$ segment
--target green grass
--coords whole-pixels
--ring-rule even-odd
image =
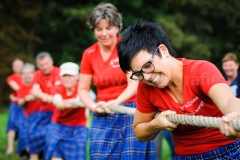
[[[0,114],[0,160],[26,160],[26,157],[22,157],[22,158],[17,155],[16,150],[16,141],[15,144],[15,149],[14,154],[10,155],[7,155],[5,154],[7,146],[7,137],[6,130],[7,118],[8,116],[7,111],[1,111]],[[170,150],[167,142],[164,138],[163,140],[162,153],[162,159],[165,160],[170,160]],[[88,142],[87,155],[87,159],[89,160],[89,140]],[[89,120],[88,125],[92,124],[91,123]],[[88,119],[91,120],[91,117]]]

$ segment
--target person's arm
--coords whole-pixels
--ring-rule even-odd
[[[111,111],[107,108],[111,105],[115,105],[117,106],[123,103],[127,100],[134,96],[136,94],[138,85],[138,82],[131,79],[130,78],[131,72],[128,72],[126,76],[127,76],[127,84],[128,82],[127,86],[123,92],[119,95],[117,99],[109,101],[106,104],[105,102],[104,109],[105,109],[107,113],[109,113],[113,114],[114,112]]]
[[[17,97],[16,97],[12,94],[10,94],[9,97],[11,101],[17,101],[18,100]]]
[[[35,100],[35,97],[31,94],[30,94],[26,95],[26,96],[22,98],[18,98],[18,102],[17,100],[19,106],[21,107],[25,107],[24,106],[27,102]]]
[[[128,84],[126,88],[118,97],[115,101],[117,105],[119,105],[132,97],[136,94],[137,90],[138,82],[131,79],[130,80],[131,72],[128,72],[126,76],[127,76],[127,82]]]
[[[39,84],[38,85],[37,83],[33,85],[32,89],[32,93],[36,99],[40,99],[41,101],[51,103],[52,101],[52,95],[50,95],[46,93],[42,92],[42,91]]]
[[[19,86],[15,81],[11,80],[11,82],[10,80],[8,84],[12,90],[17,91],[19,88]]]
[[[142,113],[137,110],[135,111],[133,125],[134,132],[136,136],[139,141],[150,141],[154,139],[161,130],[166,130],[173,131],[173,129],[177,128],[177,124],[174,124],[170,122],[166,119],[166,116],[171,114],[175,114],[176,112],[168,110],[168,111],[161,112],[155,119],[153,118],[156,112],[147,114]]]
[[[233,128],[228,125],[231,120],[236,118],[240,119],[240,99],[236,98],[233,94],[230,88],[227,84],[223,83],[219,83],[212,86],[209,91],[209,96],[213,101],[219,109],[224,115],[222,118],[222,121],[220,125],[220,129],[221,133],[230,138],[233,138],[240,137],[240,132],[236,132]]]
[[[92,75],[88,74],[80,74],[79,80],[78,91],[79,96],[81,101],[83,102],[84,106],[88,107],[92,112],[100,113],[104,113],[106,112],[105,110],[101,108],[101,105],[105,104],[103,103],[105,102],[96,102],[98,103],[94,102],[94,101],[91,97],[89,93],[90,89],[91,82],[92,78]]]

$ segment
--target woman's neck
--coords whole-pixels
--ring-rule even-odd
[[[172,87],[177,88],[181,88],[182,86],[183,69],[183,62],[178,60],[174,58],[173,57],[174,63],[173,62],[174,66],[172,68],[172,75],[171,80],[169,84],[170,89]]]

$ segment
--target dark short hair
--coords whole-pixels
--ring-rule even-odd
[[[135,23],[129,26],[123,33],[123,35],[121,39],[118,43],[117,45],[117,49],[118,53],[120,66],[123,72],[127,73],[126,72],[131,70],[130,65],[132,58],[142,50],[147,51],[152,54],[155,50],[160,44],[164,44],[167,48],[171,56],[175,57],[176,55],[175,51],[171,48],[170,42],[168,40],[167,35],[163,30],[161,26],[156,23],[151,22],[147,22],[141,19],[137,19]]]

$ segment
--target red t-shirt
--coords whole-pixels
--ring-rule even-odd
[[[64,125],[71,126],[85,126],[87,125],[86,108],[82,108],[80,107],[78,108],[71,109],[59,110],[55,110],[51,120],[52,122],[56,122]],[[77,94],[78,96],[77,88],[77,84],[74,91],[72,94],[73,95],[66,95],[66,91],[64,87],[63,86],[59,87],[55,94],[59,94],[62,96],[63,100],[65,99],[76,98]]]
[[[24,107],[24,115],[27,115],[25,116],[29,115],[34,112],[38,110],[40,105],[41,105],[41,101],[39,100],[33,100],[35,101],[30,101],[25,104]],[[20,88],[17,92],[17,98],[22,99],[26,96],[31,94],[31,91],[33,84],[32,82],[30,85],[26,85],[22,84],[20,87]]]
[[[179,114],[192,115],[198,115],[214,117],[220,117],[223,115],[217,107],[213,102],[208,96],[209,89],[215,84],[220,83],[227,83],[218,69],[212,63],[205,61],[201,61],[182,59],[178,59],[183,62],[183,70],[184,104],[176,103],[164,89],[160,89],[140,82],[138,87],[137,98],[137,110],[143,113],[152,113],[158,111],[156,110],[163,111],[170,110],[175,111]],[[177,129],[172,132],[175,145],[175,151],[177,155],[181,155],[200,154],[218,148],[236,141],[237,140],[231,140],[222,135],[218,129],[201,127],[197,127],[188,125],[178,125]]]
[[[19,86],[19,88],[22,83],[22,81],[21,76],[15,73],[14,73],[8,77],[7,80],[6,79],[8,85],[9,85],[11,81],[15,81]],[[17,91],[14,91],[12,88],[11,90],[11,94],[15,97],[17,97]]]
[[[42,92],[46,93],[50,95],[52,95],[52,90],[55,88],[59,87],[61,84],[60,76],[59,75],[60,71],[58,67],[53,67],[52,71],[47,75],[43,74],[42,71],[39,70],[35,72],[34,77],[34,83],[35,83],[39,84],[42,91]],[[43,101],[40,107],[40,111],[54,111],[55,109],[54,105],[51,103],[45,103]]]
[[[127,86],[127,79],[126,75],[120,68],[118,56],[116,46],[107,61],[103,61],[102,57],[100,53],[100,49],[98,43],[96,43],[84,51],[81,63],[81,68],[80,73],[85,74],[89,74],[93,75],[93,81],[97,89],[97,100],[100,101],[107,101],[116,99],[125,89]],[[136,96],[132,96],[129,100],[126,101],[128,102],[136,100]],[[120,38],[117,39],[120,40]]]

